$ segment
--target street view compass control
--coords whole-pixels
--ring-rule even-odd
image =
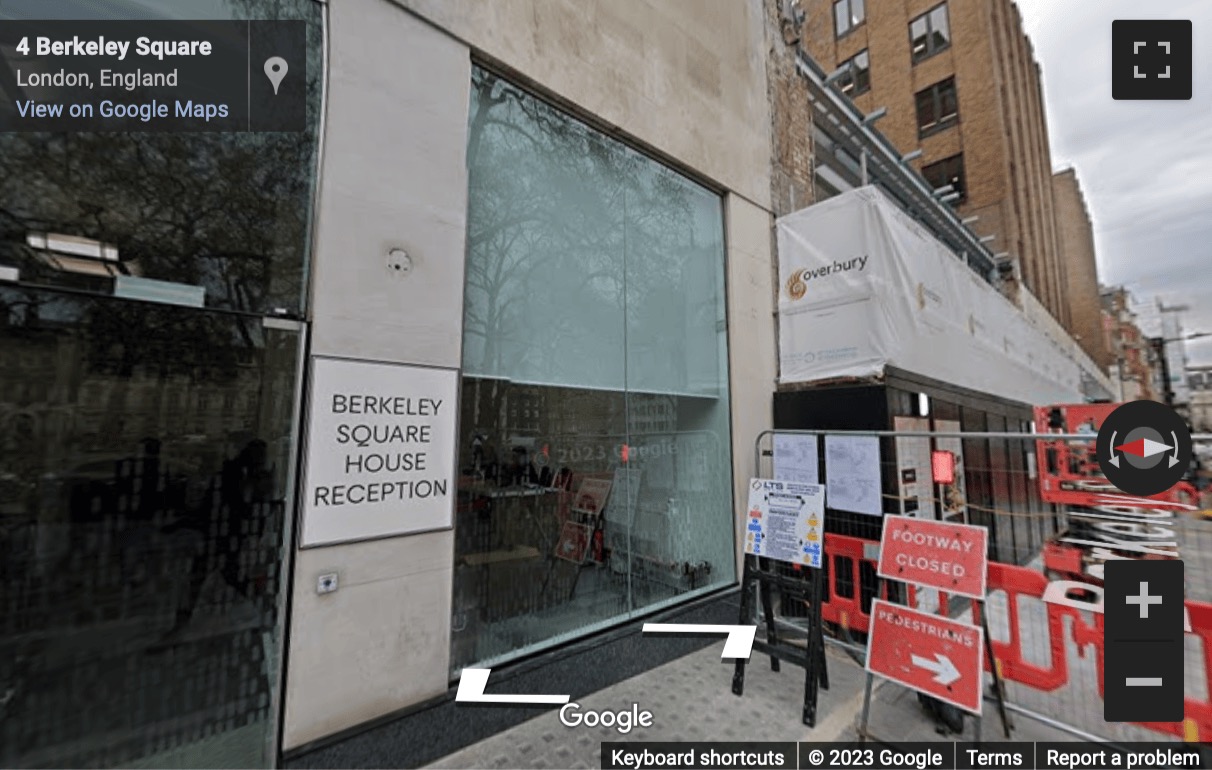
[[[1116,487],[1129,494],[1147,497],[1164,492],[1178,482],[1191,467],[1192,443],[1189,429],[1183,419],[1167,406],[1154,401],[1133,401],[1125,404],[1111,413],[1104,422],[1097,436],[1097,456],[1103,473]]]

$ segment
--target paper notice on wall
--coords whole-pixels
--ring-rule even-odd
[[[831,508],[876,516],[882,515],[879,438],[875,437],[827,435],[825,439],[827,503]]]
[[[776,433],[773,438],[773,467],[775,480],[792,481],[811,484],[819,483],[818,456],[818,443],[817,436]]]
[[[305,481],[302,505],[302,546],[370,539],[449,528],[453,525],[458,370],[318,357],[312,359],[311,393],[307,423]]]
[[[933,518],[933,507],[931,501],[931,453],[930,438],[925,436],[917,437],[906,436],[895,438],[897,461],[897,476],[899,491],[899,504],[902,515],[918,517]],[[897,416],[893,421],[896,432],[928,432],[930,428],[928,418]]]
[[[744,539],[746,553],[818,569],[821,565],[824,539],[824,511],[825,489],[822,485],[751,478]]]
[[[943,518],[961,520],[967,522],[967,510],[963,444],[961,438],[937,438],[936,443],[939,450],[951,452],[955,459],[955,484],[944,486],[942,491],[943,505]],[[936,420],[935,425],[937,431],[945,433],[957,433],[961,431],[961,422],[953,420]]]

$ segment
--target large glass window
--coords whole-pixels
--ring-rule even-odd
[[[473,77],[468,159],[469,173],[468,253],[464,335],[460,503],[458,507],[453,669],[512,655],[623,619],[628,615],[734,579],[722,217],[720,197],[483,70]]]
[[[301,332],[293,317],[303,313],[321,82],[322,6],[312,0],[190,0],[155,4],[137,0],[0,0],[0,23],[17,19],[301,19],[308,22],[309,130],[290,134],[0,134],[0,266],[16,269],[17,279],[0,281],[0,757],[3,767],[265,767],[276,762],[285,575]],[[176,283],[182,305],[134,299],[131,278]],[[0,53],[0,70],[13,64]]]

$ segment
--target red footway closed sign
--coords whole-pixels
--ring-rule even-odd
[[[980,714],[984,641],[982,628],[876,599],[871,608],[872,621],[867,650],[866,670],[975,714]]]
[[[987,563],[987,531],[984,527],[927,520],[897,515],[888,515],[884,517],[878,573],[880,577],[934,587],[947,593],[983,599],[986,591]]]

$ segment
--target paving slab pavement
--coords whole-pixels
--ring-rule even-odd
[[[835,740],[851,727],[851,719],[837,715],[854,714],[862,698],[863,672],[842,656],[829,653],[830,690],[819,692],[817,728],[813,729],[800,723],[805,671],[784,662],[779,673],[772,672],[767,657],[755,655],[747,668],[744,695],[739,697],[730,692],[734,664],[721,658],[722,644],[706,648],[599,691],[578,701],[584,710],[627,710],[633,703],[653,713],[653,725],[621,734],[614,728],[571,728],[561,724],[556,709],[545,711],[529,721],[445,757],[427,767],[446,768],[599,768],[602,741],[768,741]]]
[[[739,697],[730,692],[734,665],[721,659],[722,645],[713,645],[578,700],[583,710],[630,710],[633,703],[653,713],[653,725],[621,734],[614,728],[567,727],[560,722],[556,709],[544,710],[531,720],[439,759],[427,768],[600,768],[602,741],[725,741],[855,741],[866,676],[861,667],[837,647],[828,647],[830,689],[819,693],[817,726],[811,729],[800,722],[805,671],[784,661],[781,672],[771,672],[767,657],[755,654],[747,668],[745,694]],[[941,736],[914,692],[877,678],[874,682],[869,732],[879,740],[894,743],[936,740],[974,740],[974,721],[966,718],[964,735]],[[1071,739],[1065,734],[1022,717],[1012,717],[1014,741],[1055,741]],[[982,738],[986,741],[1005,740],[993,706],[987,703]]]

